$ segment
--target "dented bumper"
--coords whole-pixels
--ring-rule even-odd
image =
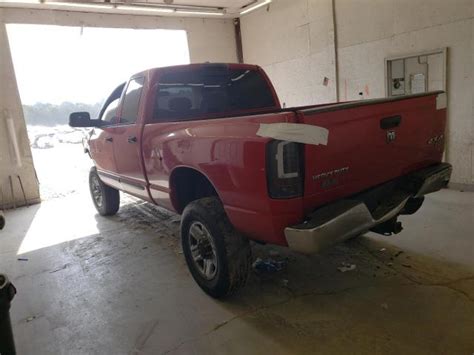
[[[312,213],[304,223],[285,228],[285,237],[289,247],[296,251],[308,254],[316,253],[336,243],[366,232],[375,227],[396,217],[403,211],[409,199],[420,198],[429,193],[437,191],[446,186],[450,179],[452,168],[450,164],[443,163],[423,169],[347,199],[341,200],[318,209]],[[381,201],[375,205],[372,201]]]

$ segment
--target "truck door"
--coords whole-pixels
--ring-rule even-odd
[[[99,115],[99,119],[103,120],[104,124],[101,128],[94,128],[90,135],[89,144],[89,148],[102,181],[103,181],[107,184],[116,188],[121,188],[117,174],[117,169],[114,154],[113,144],[117,130],[118,124],[118,118],[116,114],[118,103],[120,98],[120,94],[123,89],[124,84],[120,85],[106,101]]]
[[[143,199],[149,200],[149,195],[146,186],[146,182],[142,168],[141,151],[141,125],[138,119],[140,112],[140,100],[145,79],[142,75],[131,78],[123,95],[119,109],[120,123],[116,130],[116,134],[114,138],[114,152],[117,170],[120,180],[122,190]]]

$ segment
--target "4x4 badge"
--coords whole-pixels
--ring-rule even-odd
[[[393,142],[396,138],[396,132],[394,131],[387,131],[387,143],[389,143]]]

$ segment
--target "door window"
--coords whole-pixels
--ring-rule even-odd
[[[117,124],[118,120],[116,115],[117,105],[118,107],[119,98],[118,98],[113,101],[109,103],[107,107],[106,107],[102,116],[102,120],[108,124],[109,125]]]
[[[119,121],[117,115],[117,109],[119,101],[126,83],[122,83],[117,87],[114,90],[104,102],[100,111],[99,115],[99,119],[105,122],[106,125],[111,125],[118,124]]]
[[[132,124],[137,121],[139,106],[140,99],[144,81],[144,77],[139,77],[131,80],[128,85],[123,101],[121,119],[121,123],[126,124]]]

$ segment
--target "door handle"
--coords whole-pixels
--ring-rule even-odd
[[[399,115],[395,116],[393,116],[384,118],[380,120],[380,128],[383,129],[389,129],[394,128],[399,126],[401,122],[401,116]]]
[[[129,144],[130,143],[136,143],[137,141],[137,137],[135,136],[129,136],[127,140]]]
[[[108,137],[104,139],[106,140],[104,141],[109,142],[113,142],[113,137]]]

